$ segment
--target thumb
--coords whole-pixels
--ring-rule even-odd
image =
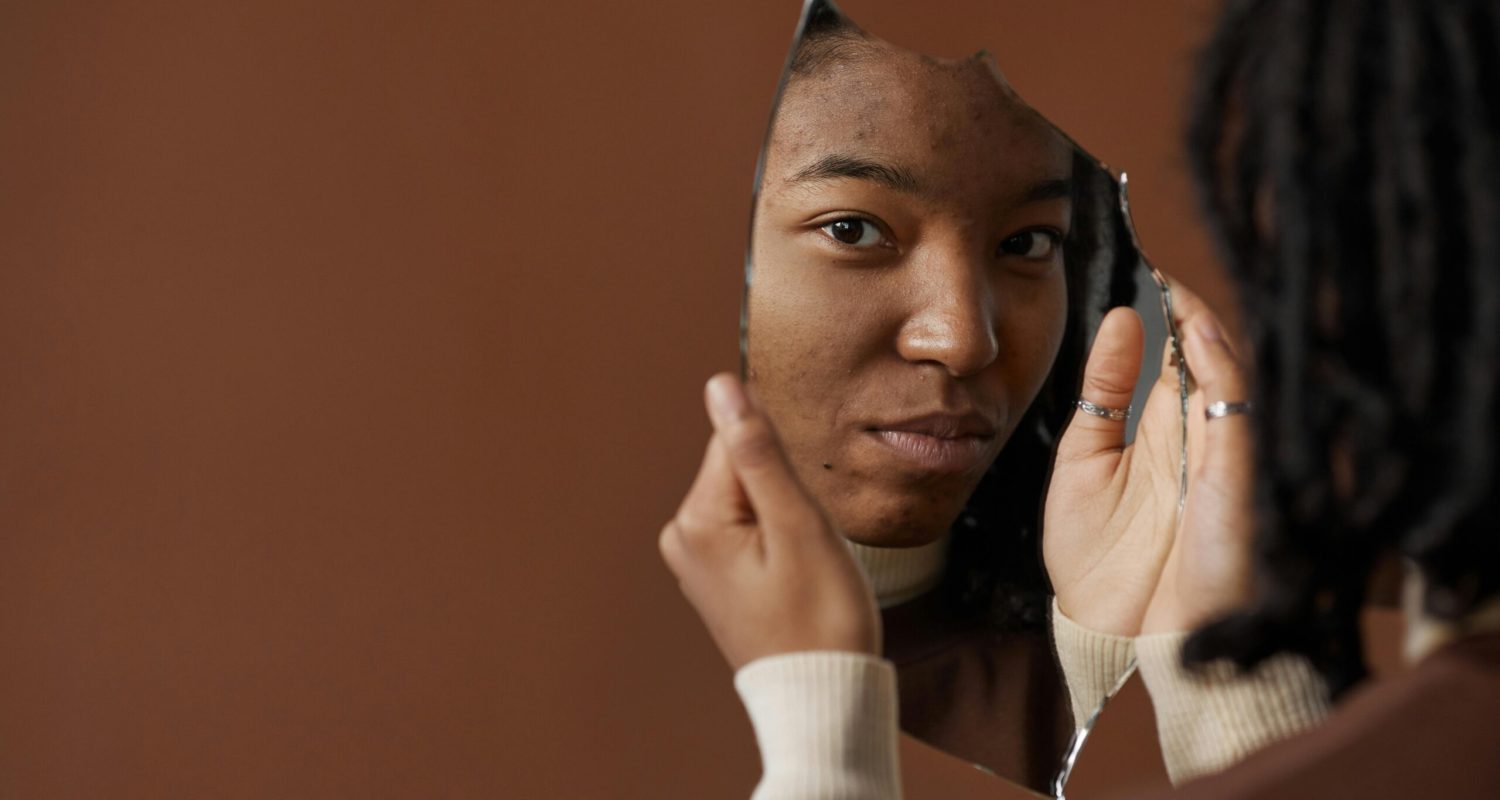
[[[1139,316],[1132,309],[1121,307],[1109,312],[1101,323],[1086,363],[1080,399],[1100,409],[1124,410],[1129,407],[1139,375],[1143,356],[1144,334]],[[1119,455],[1125,444],[1126,420],[1095,415],[1080,407],[1074,413],[1058,445],[1057,458],[1058,462],[1085,460],[1102,454]]]
[[[800,530],[818,511],[798,481],[768,418],[752,404],[743,384],[733,375],[720,373],[709,380],[705,388],[706,404],[717,436],[722,442],[730,465],[768,539],[783,529]]]

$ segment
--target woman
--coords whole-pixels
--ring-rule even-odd
[[[1277,652],[1306,655],[1341,692],[1360,678],[1357,613],[1377,557],[1397,552],[1411,563],[1409,622],[1415,667],[1408,676],[1346,696],[1327,723],[1254,756],[1191,790],[1215,797],[1497,795],[1493,717],[1499,693],[1500,539],[1492,532],[1496,491],[1495,383],[1500,347],[1500,187],[1497,159],[1500,12],[1487,1],[1231,2],[1205,59],[1194,110],[1192,152],[1208,214],[1239,287],[1252,334],[1254,415],[1234,414],[1249,397],[1233,351],[1206,314],[1185,322],[1187,361],[1219,415],[1201,425],[1202,445],[1181,527],[1157,572],[1110,577],[1102,596],[1122,587],[1138,599],[1124,615],[1085,592],[1073,608],[1060,590],[1059,605],[1085,624],[1160,629],[1136,646],[1175,652],[1188,628],[1200,627],[1181,653],[1212,668],[1148,685],[1165,725],[1186,719],[1228,747],[1237,734],[1232,722],[1181,702],[1191,690],[1213,699],[1244,691],[1247,677],[1222,669],[1221,656],[1249,666]],[[741,686],[815,662],[851,709],[872,712],[857,726],[805,716],[795,727],[803,742],[761,731],[769,796],[781,791],[778,775],[813,776],[826,787],[845,781],[852,797],[896,796],[892,727],[879,718],[887,678],[869,648],[880,636],[858,585],[819,514],[780,464],[773,432],[732,382],[718,378],[709,385],[716,432],[700,483],[684,505],[708,526],[668,525],[663,551],[733,664]],[[811,595],[799,610],[780,606],[793,580]],[[1111,340],[1102,334],[1088,370],[1106,370]],[[1261,588],[1252,592],[1245,571],[1252,542]],[[847,745],[809,764],[806,746]],[[1049,572],[1083,562],[1076,549],[1070,559],[1048,558]],[[812,685],[783,675],[773,686]]]

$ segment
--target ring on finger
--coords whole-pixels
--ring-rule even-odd
[[[1132,407],[1114,408],[1097,405],[1079,397],[1075,404],[1080,411],[1090,415],[1114,421],[1123,421],[1127,419],[1132,411]]]
[[[1205,418],[1209,420],[1250,413],[1253,409],[1253,404],[1249,402],[1237,402],[1217,401],[1207,405],[1204,410]]]

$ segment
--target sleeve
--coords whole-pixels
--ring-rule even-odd
[[[1082,729],[1131,667],[1135,657],[1134,638],[1096,632],[1073,621],[1063,613],[1054,597],[1052,602],[1051,617],[1053,639],[1062,673],[1070,695],[1076,729]]]
[[[898,711],[895,668],[891,662],[871,655],[847,652],[820,651],[780,654],[761,658],[740,667],[733,681],[753,725],[763,764],[763,775],[751,798],[757,800],[899,800],[901,793],[898,757]]]
[[[1308,660],[1295,654],[1280,654],[1241,674],[1230,661],[1212,662],[1200,670],[1185,669],[1179,657],[1187,632],[1141,636],[1135,640],[1139,671],[1152,698],[1164,760],[1173,784],[1225,769],[1259,749],[1320,722],[1329,713],[1330,701],[1327,685]]]

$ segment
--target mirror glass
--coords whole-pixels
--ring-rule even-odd
[[[1049,640],[1050,597],[1039,548],[1039,519],[1054,442],[1074,409],[1085,355],[1105,311],[1133,304],[1146,324],[1148,354],[1162,352],[1170,337],[1165,288],[1138,250],[1120,180],[1018,97],[987,53],[950,61],[906,50],[862,31],[827,0],[806,3],[783,75],[758,168],[741,332],[743,378],[773,420],[800,477],[851,544],[883,607],[886,655],[897,665],[904,732],[1039,793],[1060,794],[1060,775],[1083,738]],[[1147,355],[1136,409],[1164,361]]]

